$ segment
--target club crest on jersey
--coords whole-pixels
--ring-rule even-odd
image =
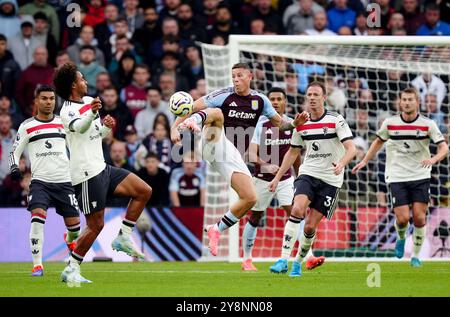
[[[44,146],[48,149],[51,149],[53,147],[52,143],[48,140],[44,143],[46,145]]]
[[[252,100],[251,105],[252,110],[258,110],[259,107],[258,102],[257,100]]]
[[[284,131],[286,135],[290,135],[291,133],[291,131],[289,130],[285,130],[287,131]]]
[[[417,129],[416,131],[416,135],[418,138],[421,134],[421,133],[420,129]]]
[[[323,134],[326,135],[328,131],[328,127],[323,127]]]
[[[75,114],[73,111],[69,111],[68,116],[72,118],[73,116],[74,118]]]
[[[192,181],[193,186],[197,187],[198,185],[199,187],[199,180],[196,178],[195,177]]]
[[[18,132],[16,136],[16,141],[19,141],[20,140],[20,136]]]

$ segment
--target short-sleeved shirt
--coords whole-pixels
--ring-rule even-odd
[[[340,188],[343,184],[344,172],[338,175],[334,175],[334,168],[333,163],[339,162],[345,154],[345,149],[342,143],[353,138],[352,132],[344,118],[339,114],[332,112],[326,110],[321,118],[314,120],[309,120],[304,124],[297,127],[294,131],[291,142],[291,146],[306,148],[305,158],[300,166],[299,175],[308,175],[317,178],[330,185]]]
[[[225,133],[227,137],[241,153],[245,152],[248,148],[249,144],[254,132],[255,127],[261,115],[265,116],[269,119],[277,115],[277,113],[266,96],[252,89],[249,95],[245,96],[241,96],[236,93],[233,86],[227,88],[215,91],[203,97],[206,106],[210,108],[221,108],[224,118],[224,125]],[[245,135],[245,140],[241,137]]]
[[[200,206],[200,191],[206,187],[205,180],[204,176],[200,172],[196,171],[193,175],[189,175],[185,174],[183,168],[178,168],[173,171],[170,181],[169,190],[172,192],[178,192],[179,197],[181,206]]]
[[[279,166],[281,166],[283,158],[289,150],[292,136],[292,131],[289,130],[285,131],[281,131],[278,127],[274,127],[272,123],[265,117],[262,117],[257,124],[251,143],[257,144],[259,147],[258,156],[265,162]],[[272,181],[274,175],[270,173],[264,173],[260,166],[256,164],[254,171],[253,176],[266,181]],[[282,181],[291,177],[291,168],[282,176],[281,181]],[[291,120],[284,114],[283,118],[288,121]]]
[[[386,162],[385,179],[386,183],[413,181],[423,179],[431,178],[431,167],[425,168],[421,166],[421,162],[431,157],[429,148],[430,140],[437,144],[445,141],[444,137],[438,128],[435,122],[420,114],[411,122],[405,121],[400,114],[385,119],[376,135],[383,141],[387,141],[386,146]]]

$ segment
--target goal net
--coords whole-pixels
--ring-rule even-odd
[[[394,227],[394,215],[390,205],[388,191],[384,181],[385,157],[384,148],[370,163],[367,169],[354,176],[350,173],[351,167],[364,156],[375,137],[376,131],[384,119],[398,111],[399,92],[408,86],[416,87],[421,97],[420,112],[434,119],[448,141],[449,115],[450,37],[379,37],[259,36],[232,35],[228,46],[217,46],[201,44],[208,92],[231,85],[231,67],[234,63],[243,62],[250,64],[253,70],[252,88],[266,94],[271,87],[280,87],[286,90],[288,98],[287,114],[291,116],[304,109],[304,95],[308,82],[319,80],[326,84],[328,96],[327,109],[338,112],[344,116],[352,129],[358,150],[358,158],[347,167],[343,187],[340,192],[338,207],[330,221],[324,219],[319,226],[313,248],[315,255],[340,258],[393,258],[396,235]],[[427,236],[421,255],[425,258],[450,258],[449,239],[444,238],[450,224],[449,163],[448,158],[433,167],[431,183],[431,200],[428,213]],[[259,225],[253,253],[254,259],[272,260],[280,257],[283,231],[287,216],[274,200]],[[228,186],[218,174],[208,170],[207,177],[207,197],[204,220],[205,225],[217,222],[228,208]],[[239,261],[242,257],[242,231],[248,216],[223,234],[220,243],[218,260]],[[405,257],[412,253],[412,239],[408,234]],[[204,259],[212,259],[205,248]],[[436,147],[432,145],[431,152],[436,153]],[[203,244],[208,245],[205,235]]]

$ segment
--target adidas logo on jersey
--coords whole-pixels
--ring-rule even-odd
[[[269,128],[270,129],[266,130],[265,134],[273,134],[272,130]]]
[[[228,105],[231,107],[237,107],[238,106],[234,101],[230,104]]]

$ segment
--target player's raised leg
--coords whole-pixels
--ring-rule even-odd
[[[413,211],[414,228],[413,233],[413,255],[411,259],[411,266],[416,267],[420,267],[422,266],[421,262],[419,258],[419,254],[421,250],[423,242],[426,236],[426,212],[428,204],[420,202],[414,202],[412,207]]]
[[[410,210],[409,205],[404,205],[400,206],[394,207],[394,211],[396,218],[394,226],[397,233],[397,236],[395,248],[395,254],[397,258],[402,258],[404,254],[405,242],[407,232],[409,228]]]
[[[47,214],[45,210],[41,208],[36,208],[31,211],[31,222],[29,238],[30,244],[30,250],[32,255],[33,263],[32,276],[43,276],[44,273],[42,261],[42,254],[44,239],[44,227],[46,219]]]
[[[145,258],[143,254],[135,248],[130,237],[137,220],[141,214],[144,208],[151,196],[152,190],[150,186],[133,173],[131,173],[118,184],[114,192],[114,195],[131,197],[126,213],[125,218],[123,219],[121,228],[118,235],[112,243],[112,248],[117,251],[122,251],[131,256],[143,259]]]

